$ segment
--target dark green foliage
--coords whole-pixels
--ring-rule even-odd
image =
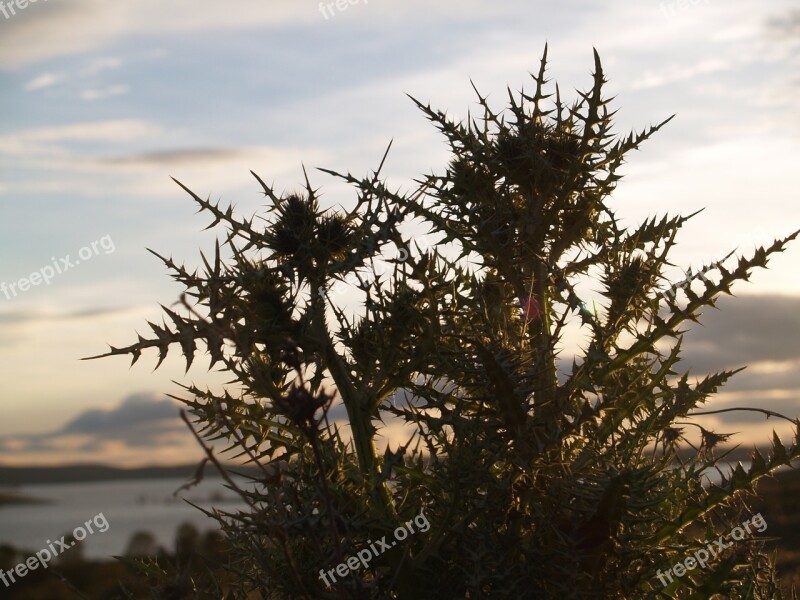
[[[307,178],[304,191],[280,197],[259,179],[271,206],[263,228],[189,192],[200,207],[228,228],[229,261],[217,254],[200,275],[163,258],[174,278],[186,286],[185,317],[165,308],[174,327],[151,325],[156,336],[106,354],[132,354],[134,362],[145,348],[158,347],[162,361],[171,344],[179,343],[190,366],[198,340],[236,380],[222,395],[188,385],[186,403],[210,460],[217,462],[209,441],[261,466],[263,476],[239,491],[250,507],[246,513],[217,515],[235,554],[229,568],[241,590],[269,598],[780,598],[771,562],[756,541],[740,542],[733,553],[663,588],[655,576],[750,516],[746,499],[756,480],[800,456],[797,437],[787,449],[775,438],[771,456],[754,455],[751,468],[739,467],[719,485],[702,485],[702,473],[718,463],[713,449],[727,437],[700,428],[702,443],[680,469],[676,452],[693,415],[735,373],[723,372],[697,380],[675,370],[685,323],[699,320],[700,312],[799,234],[795,233],[731,267],[715,266],[720,281],[702,280],[700,294],[686,285],[684,297],[665,300],[657,291],[677,233],[689,217],[655,218],[623,230],[608,203],[625,157],[667,122],[620,138],[613,133],[601,64],[596,54],[592,87],[570,106],[547,92],[544,56],[531,94],[509,92],[508,110],[497,114],[478,93],[482,116],[459,123],[417,101],[418,106],[447,138],[453,156],[444,174],[425,177],[413,195],[388,189],[377,173],[364,179],[325,171],[353,185],[358,203],[349,214],[324,213]],[[431,530],[418,532],[328,590],[318,575],[392,532],[423,509]],[[416,428],[409,442],[379,456],[374,445],[380,423],[400,420]],[[351,317],[327,295],[331,284],[358,273],[360,306]],[[425,221],[440,238],[436,250],[420,254],[399,227],[412,217]],[[588,336],[584,351],[569,364],[558,361],[566,324],[577,323]],[[387,277],[373,277],[375,259],[398,250],[411,252]],[[590,312],[575,284],[596,280],[605,301]],[[326,416],[334,399],[345,406],[352,444]]]

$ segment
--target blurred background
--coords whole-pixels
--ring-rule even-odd
[[[111,531],[86,541],[89,555],[122,554],[133,532],[150,527],[165,545],[180,522],[204,518],[183,502],[173,515],[172,493],[187,477],[186,471],[140,472],[153,485],[121,487],[119,472],[99,484],[83,471],[54,484],[57,470],[32,471],[27,467],[98,463],[118,468],[191,464],[203,456],[166,393],[181,394],[174,381],[217,387],[227,379],[198,360],[187,374],[177,351],[155,373],[156,353],[145,355],[132,369],[124,356],[92,362],[78,360],[135,341],[135,331],[147,334],[146,320],[161,323],[160,303],[170,307],[182,291],[147,247],[190,267],[200,266],[199,251],[211,249],[218,231],[202,231],[211,221],[170,178],[174,176],[200,196],[235,204],[238,213],[249,216],[263,208],[264,199],[250,169],[281,192],[301,187],[304,164],[326,207],[354,205],[352,191],[314,168],[324,167],[361,176],[376,168],[389,142],[394,141],[383,172],[392,188],[411,189],[416,176],[445,168],[446,145],[405,94],[462,118],[477,107],[470,80],[498,110],[507,102],[507,90],[527,86],[547,43],[551,76],[567,101],[591,84],[593,46],[599,51],[615,102],[619,134],[678,116],[630,159],[612,204],[625,225],[655,215],[700,212],[685,228],[674,255],[673,282],[734,251],[738,257],[800,228],[796,171],[800,156],[800,7],[795,0],[707,0],[571,2],[460,0],[340,0],[335,2],[243,0],[237,2],[128,0],[5,0],[0,10],[0,462],[8,505],[0,508],[0,542],[33,548],[105,510]],[[757,406],[796,416],[800,411],[800,244],[796,243],[726,299],[686,336],[683,368],[695,375],[748,365],[715,400],[714,408]],[[791,426],[750,413],[727,413],[697,421],[748,446],[766,441],[773,428],[785,438]],[[199,501],[226,498],[227,491],[213,482],[185,494]],[[157,513],[133,509],[158,505]]]

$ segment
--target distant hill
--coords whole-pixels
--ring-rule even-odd
[[[715,449],[713,455],[721,459],[721,464],[728,463],[745,462],[749,462],[753,451],[753,446],[742,444],[738,446],[720,446]],[[697,452],[693,449],[685,446],[678,450],[678,454],[681,460],[685,462],[692,458]],[[771,448],[766,446],[758,447],[759,452],[764,456],[769,456],[772,452]]]
[[[14,493],[10,493],[0,492],[0,508],[4,506],[17,505],[42,504],[47,504],[50,503],[46,500],[24,496]]]
[[[98,464],[82,464],[58,466],[24,466],[20,467],[0,466],[0,487],[43,484],[72,483],[145,479],[192,479],[197,468],[197,463],[181,465],[169,466],[153,466],[137,468],[124,468]],[[747,461],[752,449],[745,446],[740,446],[725,457],[725,462]],[[257,471],[257,467],[228,466],[235,472],[251,475]],[[219,476],[214,466],[206,466],[205,477],[214,478]],[[688,459],[693,452],[685,448],[680,454],[683,460]],[[729,448],[719,448],[716,452],[717,456],[724,455]],[[768,453],[768,449],[764,448],[761,452]]]
[[[10,486],[67,483],[84,483],[88,482],[167,478],[190,480],[196,472],[197,463],[172,466],[155,466],[136,468],[121,468],[96,464],[82,464],[78,465],[18,467],[0,466],[0,486]],[[214,466],[206,466],[205,477],[214,478],[219,476]],[[249,474],[253,472],[253,468],[232,466],[232,471]]]

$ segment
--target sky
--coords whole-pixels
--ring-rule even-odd
[[[591,84],[592,48],[599,50],[615,104],[620,135],[677,116],[629,160],[611,204],[627,226],[653,215],[700,213],[684,228],[674,255],[674,280],[735,250],[739,256],[800,228],[796,176],[800,147],[800,5],[786,0],[608,1],[603,2],[358,0],[351,2],[244,0],[229,4],[204,0],[40,0],[0,12],[0,285],[0,464],[103,461],[123,465],[194,461],[201,453],[165,393],[181,394],[174,381],[219,387],[225,375],[206,372],[202,359],[186,375],[178,351],[154,373],[155,356],[146,354],[132,369],[124,356],[88,362],[78,360],[134,341],[182,292],[146,247],[191,265],[199,265],[199,250],[213,247],[215,231],[202,231],[211,222],[170,178],[176,177],[201,196],[233,204],[246,217],[264,208],[251,168],[279,191],[298,189],[305,164],[327,207],[352,203],[353,193],[315,167],[366,174],[376,167],[390,140],[393,144],[383,172],[391,186],[409,189],[417,176],[444,168],[448,158],[442,139],[406,94],[462,118],[476,103],[470,80],[499,109],[505,105],[506,89],[527,86],[547,43],[550,75],[567,99]],[[714,370],[748,365],[714,401],[717,408],[749,405],[800,414],[800,244],[795,244],[727,298],[686,336],[683,367],[698,376]],[[785,435],[786,426],[743,412],[697,420],[748,444],[763,441],[773,428]],[[31,273],[40,273],[38,285],[19,285]]]

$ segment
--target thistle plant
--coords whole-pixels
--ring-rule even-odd
[[[798,429],[788,448],[775,435],[768,455],[754,451],[750,468],[738,465],[713,484],[704,475],[725,457],[714,450],[729,436],[702,428],[692,418],[715,411],[706,405],[736,370],[696,378],[676,372],[685,326],[780,251],[800,230],[725,267],[722,260],[705,271],[712,274],[667,296],[665,271],[678,232],[691,216],[652,217],[634,228],[622,228],[610,202],[624,159],[670,120],[624,136],[616,135],[596,51],[592,86],[568,104],[546,79],[547,48],[530,91],[508,92],[508,105],[498,113],[476,89],[479,114],[459,122],[417,100],[412,100],[445,137],[452,155],[444,171],[419,178],[409,192],[389,187],[381,175],[383,163],[367,177],[320,170],[351,185],[357,198],[353,210],[324,210],[307,174],[301,191],[281,194],[254,174],[269,204],[265,214],[246,219],[179,184],[227,233],[198,271],[159,256],[186,292],[149,336],[101,355],[130,355],[134,363],[149,347],[159,350],[158,365],[177,344],[189,366],[201,350],[233,379],[222,392],[184,385],[185,418],[208,456],[248,505],[244,512],[213,511],[232,548],[225,597],[298,598],[782,598],[772,559],[756,539],[741,542],[714,562],[664,586],[656,576],[744,520],[755,481],[800,456]],[[423,510],[432,527],[325,585],[321,575],[393,531]],[[218,456],[230,452],[259,470],[247,483],[232,477]],[[403,230],[408,221],[426,222],[437,242],[425,252]],[[383,426],[404,423],[413,433],[377,452]],[[354,274],[359,282],[349,304],[333,300],[329,289]],[[567,361],[564,334],[570,324],[586,334],[585,346]],[[389,273],[375,277],[375,262],[403,251]],[[586,281],[599,287],[600,300],[589,305],[580,288]]]

